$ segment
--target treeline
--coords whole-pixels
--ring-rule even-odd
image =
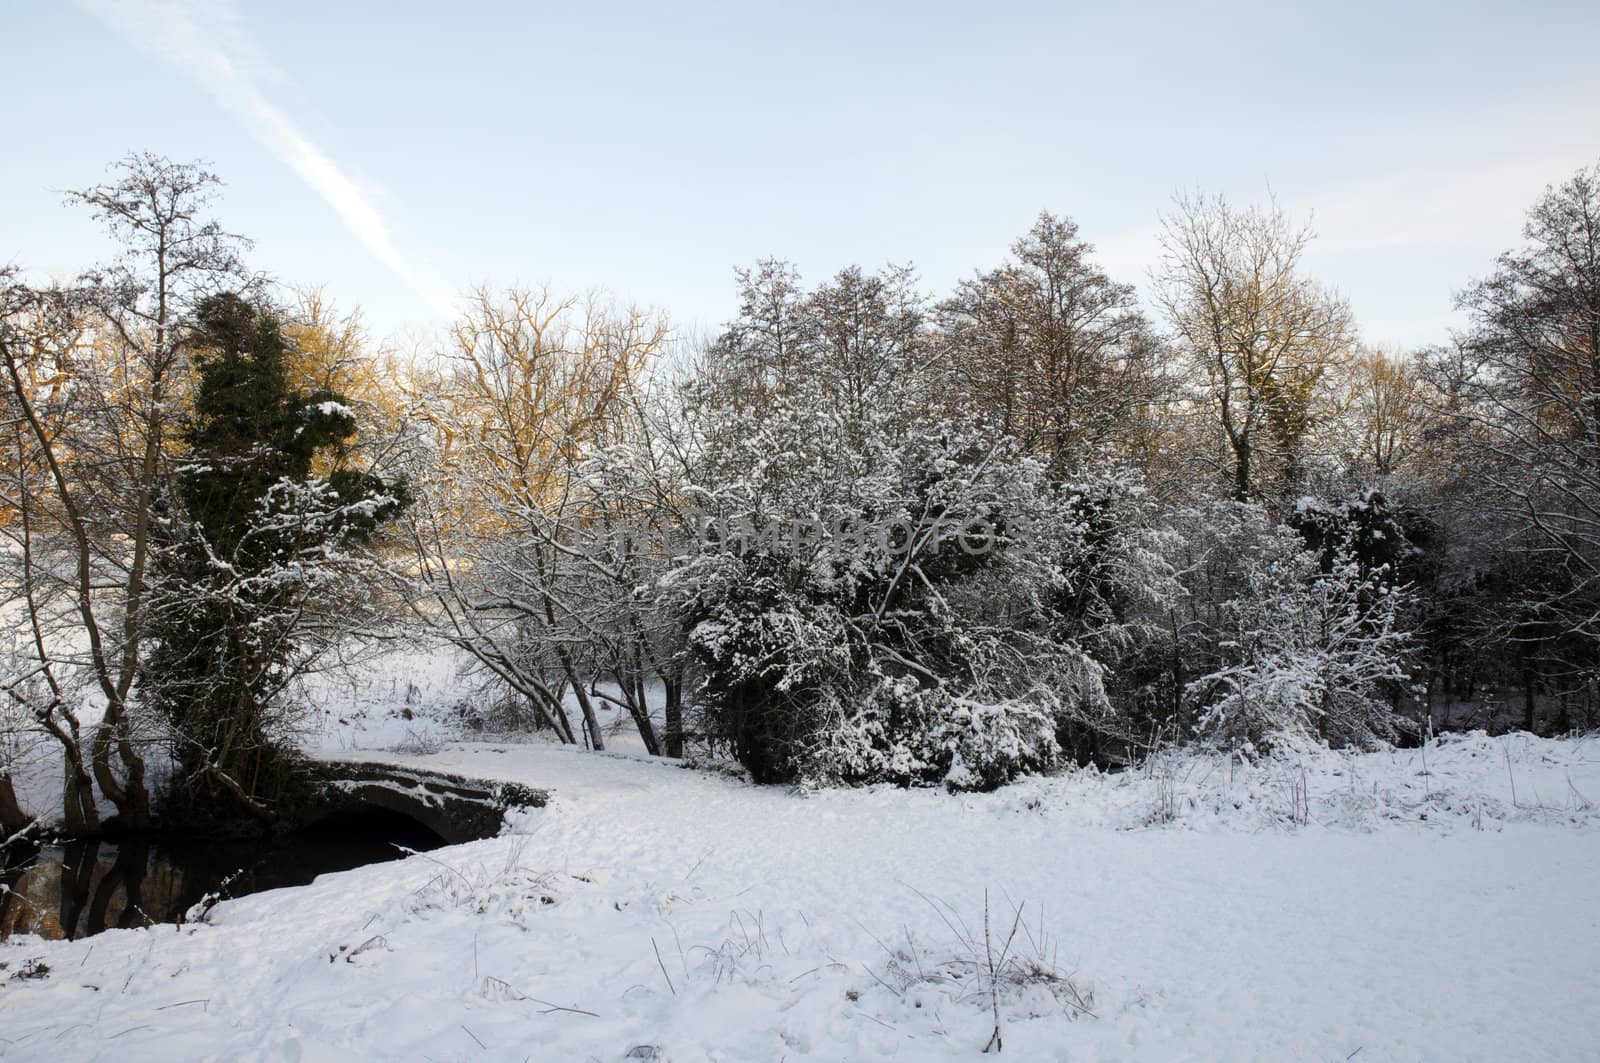
[[[779,260],[738,272],[739,314],[711,343],[684,343],[658,314],[527,290],[474,292],[441,342],[406,359],[376,350],[317,294],[291,297],[242,268],[245,244],[202,217],[216,179],[198,168],[137,156],[108,184],[74,195],[111,225],[121,264],[57,286],[4,278],[0,404],[15,469],[3,479],[5,764],[45,741],[63,754],[69,823],[92,830],[97,793],[131,826],[151,821],[151,773],[168,817],[273,819],[291,784],[297,679],[406,632],[458,646],[496,692],[487,725],[540,729],[558,741],[604,748],[603,716],[625,715],[651,754],[729,751],[759,780],[992,786],[1066,759],[1124,762],[1164,743],[1211,742],[1248,754],[1301,745],[1416,741],[1442,727],[1588,728],[1595,722],[1600,546],[1600,166],[1547,190],[1529,212],[1524,243],[1458,296],[1469,327],[1422,351],[1364,345],[1347,302],[1304,272],[1309,233],[1278,209],[1191,195],[1163,218],[1163,255],[1144,294],[1105,273],[1071,221],[1045,213],[1002,262],[931,298],[910,269],[846,270],[812,285]],[[0,772],[0,813],[14,829],[28,817]]]

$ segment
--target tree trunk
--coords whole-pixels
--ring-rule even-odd
[[[9,769],[0,775],[0,843],[24,830],[32,823],[32,818],[25,814],[17,797]]]
[[[100,843],[95,840],[82,840],[68,843],[65,847],[63,860],[59,870],[59,925],[64,938],[74,938],[80,936],[79,930],[92,899],[92,890],[98,865]]]
[[[127,737],[125,715],[119,714],[115,720],[103,720],[97,727],[91,743],[91,761],[94,779],[107,799],[116,807],[118,815],[128,827],[141,828],[149,824],[149,797],[143,782],[144,766]],[[128,772],[126,782],[118,781],[111,763],[111,752],[115,747]]]
[[[99,828],[99,815],[94,796],[92,779],[80,759],[68,755],[64,760],[65,774],[63,788],[64,829],[67,834],[80,837],[97,833]]]
[[[631,674],[626,677],[619,673],[617,677],[649,756],[660,756],[662,752],[660,740],[650,716],[645,677],[646,673],[638,642],[633,645]]]
[[[648,754],[652,756],[660,756],[662,752],[660,742],[649,714],[649,708],[644,684],[641,679],[630,684],[625,690],[625,699]]]
[[[145,782],[145,764],[132,743],[129,723],[125,715],[119,722],[117,730],[117,749],[126,772],[125,793],[125,805],[118,810],[128,822],[142,826],[150,822],[150,798]]]
[[[682,678],[675,675],[663,676],[665,695],[665,741],[666,755],[671,758],[681,759],[684,754],[684,741],[682,711]]]
[[[150,926],[150,921],[145,910],[143,890],[149,866],[149,843],[143,839],[130,839],[119,844],[114,867],[108,876],[123,893],[124,906],[119,915],[117,926],[123,929],[132,929]]]
[[[1235,497],[1237,501],[1244,502],[1249,501],[1251,492],[1251,444],[1245,440],[1238,440],[1234,442],[1235,462]]]
[[[604,741],[592,702],[582,684],[578,681],[575,670],[565,650],[558,650],[557,654],[567,678],[578,701],[583,718],[586,731],[593,749],[599,751],[604,750]]]
[[[578,739],[564,702],[564,686],[552,696],[544,701],[546,711],[545,715],[549,718],[552,726],[557,730],[558,736],[563,743],[577,745]]]

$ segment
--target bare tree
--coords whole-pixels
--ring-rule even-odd
[[[1198,397],[1223,433],[1232,467],[1229,476],[1234,496],[1243,500],[1262,495],[1267,487],[1293,491],[1303,471],[1302,445],[1318,417],[1316,408],[1329,368],[1344,356],[1355,339],[1349,305],[1300,273],[1301,258],[1313,234],[1307,227],[1296,227],[1276,204],[1238,209],[1221,196],[1179,196],[1175,212],[1163,219],[1164,260],[1157,278],[1157,297],[1198,385]]]
[[[1407,465],[1425,444],[1426,433],[1432,422],[1429,407],[1430,396],[1419,361],[1415,357],[1366,346],[1341,367],[1337,381],[1347,467],[1363,476],[1388,477]]]
[[[1508,633],[1528,661],[1526,725],[1534,727],[1533,667],[1542,654],[1546,673],[1589,684],[1596,674],[1600,629],[1600,164],[1547,191],[1528,213],[1522,249],[1500,255],[1495,273],[1461,293],[1458,302],[1472,317],[1472,327],[1434,361],[1443,377],[1457,444],[1489,487],[1485,500],[1506,520],[1523,555],[1526,575],[1518,588],[1517,623]]]
[[[26,633],[23,648],[13,647],[1,682],[8,710],[20,710],[39,731],[53,737],[61,746],[65,767],[63,802],[67,829],[88,832],[98,827],[89,752],[77,706],[76,688],[81,669],[82,640],[71,637],[81,619],[72,591],[95,583],[95,555],[71,535],[55,485],[68,479],[72,450],[64,440],[85,389],[74,386],[89,321],[84,300],[59,289],[35,290],[17,282],[14,271],[0,279],[0,366],[5,374],[4,407],[12,472],[1,481],[6,519],[0,525],[7,541],[4,588],[6,607]]]
[[[1059,476],[1106,447],[1137,450],[1140,425],[1149,420],[1156,398],[1155,339],[1138,307],[1133,286],[1115,283],[1091,261],[1093,246],[1079,238],[1076,223],[1043,212],[1028,233],[1012,245],[1012,259],[998,268],[961,283],[956,295],[939,306],[939,315],[962,403],[986,416],[1027,451],[1044,457]]]
[[[237,253],[243,242],[200,217],[220,181],[201,167],[139,154],[117,163],[115,181],[68,194],[107,226],[123,252],[118,262],[83,277],[72,290],[32,290],[14,281],[8,287],[0,361],[22,471],[13,505],[29,518],[21,527],[24,604],[35,630],[34,651],[55,713],[62,722],[71,775],[79,740],[66,709],[67,672],[77,666],[87,674],[103,706],[88,745],[88,767],[98,788],[130,825],[150,817],[145,769],[132,724],[133,687],[139,672],[155,511],[163,494],[174,410],[183,397],[187,364],[176,326],[185,309],[205,292],[246,283]],[[45,545],[63,564],[40,565]],[[87,821],[93,799],[82,793],[77,799]]]
[[[524,699],[535,721],[564,741],[605,747],[596,709],[600,657],[610,656],[609,670],[633,687],[636,676],[621,667],[632,651],[621,648],[633,637],[606,628],[599,614],[631,593],[634,547],[614,522],[621,500],[606,501],[589,487],[591,451],[617,441],[637,380],[666,338],[665,321],[644,311],[617,312],[596,298],[585,304],[541,292],[516,290],[499,295],[482,289],[455,328],[444,373],[429,386],[437,392],[429,416],[437,449],[422,479],[412,519],[412,540],[423,594],[416,611],[435,631],[467,652]],[[660,747],[649,716],[637,702],[623,697],[652,753]],[[563,702],[570,691],[580,708],[583,731],[575,730]]]

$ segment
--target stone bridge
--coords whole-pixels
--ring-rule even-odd
[[[356,814],[373,807],[403,814],[437,834],[448,845],[490,837],[499,833],[508,810],[521,807],[544,807],[549,792],[510,782],[493,782],[434,771],[375,762],[328,760],[308,764],[309,786],[304,809],[295,817],[303,827],[333,816]]]

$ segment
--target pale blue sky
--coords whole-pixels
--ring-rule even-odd
[[[1451,294],[1517,240],[1521,213],[1545,186],[1600,158],[1600,4],[1070,4],[1060,3],[676,4],[137,0],[4,0],[0,51],[10,95],[0,176],[0,261],[67,275],[104,253],[91,222],[61,205],[60,189],[97,182],[109,161],[132,149],[207,160],[228,180],[221,220],[258,241],[251,261],[286,282],[324,284],[345,308],[360,305],[376,334],[433,328],[451,294],[472,283],[549,282],[565,291],[604,286],[625,300],[664,307],[685,331],[710,331],[733,311],[732,268],[770,254],[794,260],[812,280],[852,263],[915,262],[931,292],[999,259],[1042,207],[1075,218],[1114,276],[1147,287],[1158,215],[1179,187],[1259,200],[1270,186],[1292,211],[1316,211],[1315,274],[1350,297],[1367,340],[1404,345],[1444,338]]]

